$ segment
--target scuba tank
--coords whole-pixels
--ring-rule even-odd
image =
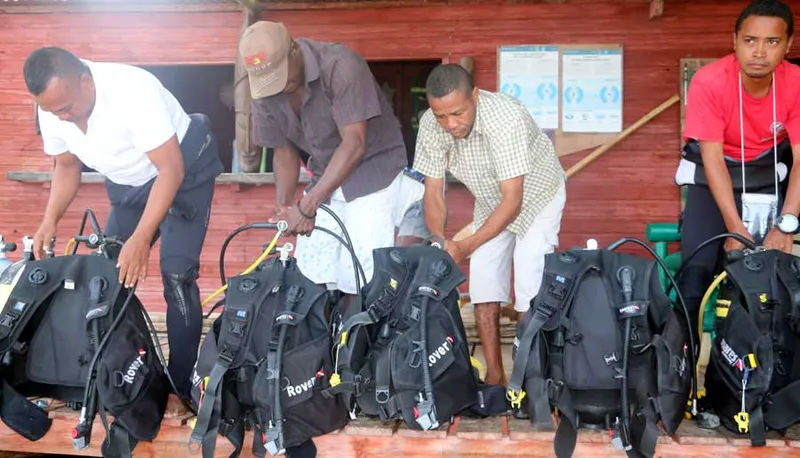
[[[14,252],[18,246],[13,242],[5,242],[5,241],[2,235],[0,235],[0,274],[8,267],[14,263],[9,260],[6,254],[8,252]]]
[[[6,243],[0,241],[0,251],[2,251],[2,255],[0,255],[0,262],[4,261],[9,264],[4,267],[0,263],[0,309],[4,306],[14,287],[24,270],[23,268],[25,263],[33,259],[33,238],[26,236],[23,239],[23,252],[22,259],[14,263],[7,259],[5,252],[16,250],[16,245],[12,242]]]
[[[23,239],[23,250],[22,259],[10,265],[4,269],[0,268],[3,271],[0,274],[0,290],[2,292],[0,299],[4,305],[4,301],[1,298],[6,298],[15,284],[21,273],[25,264],[29,261],[34,260],[33,249],[33,238],[26,236]]]

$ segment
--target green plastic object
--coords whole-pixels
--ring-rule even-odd
[[[679,242],[681,238],[677,223],[649,223],[646,227],[646,237],[647,241],[653,243],[656,254],[663,259],[670,274],[674,275],[680,266],[681,262],[681,252],[668,253],[668,244],[671,242]],[[713,337],[713,327],[715,316],[716,303],[719,287],[717,287],[709,298],[703,313],[703,328],[704,332],[711,332]],[[662,269],[659,269],[659,277],[662,287],[666,290],[669,285],[669,281]],[[673,288],[670,293],[670,299],[677,304],[677,295]]]
[[[681,240],[680,232],[677,223],[649,223],[646,227],[646,237],[648,241],[656,243],[661,242],[677,242]]]

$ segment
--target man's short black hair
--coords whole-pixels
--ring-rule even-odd
[[[735,31],[738,35],[744,21],[751,16],[759,16],[774,17],[782,19],[787,24],[787,35],[790,39],[793,35],[793,25],[794,27],[793,15],[790,8],[782,0],[755,0],[748,4],[741,13],[736,22]]]
[[[465,68],[458,64],[443,64],[436,67],[429,75],[426,82],[426,91],[427,95],[433,98],[440,98],[445,96],[458,89],[468,95],[472,93],[474,85],[472,76]]]
[[[76,56],[71,52],[65,49],[57,47],[42,47],[32,52],[25,61],[23,70],[25,82],[28,90],[32,95],[37,96],[44,92],[53,78],[69,76],[74,77],[79,77],[88,72],[88,67]]]

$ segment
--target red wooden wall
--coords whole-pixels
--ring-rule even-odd
[[[680,57],[718,57],[730,51],[734,22],[745,1],[666,0],[664,17],[648,22],[648,2],[642,0],[568,1],[564,4],[498,5],[461,5],[350,10],[280,11],[268,14],[271,19],[285,22],[295,36],[345,42],[369,59],[413,59],[474,57],[477,84],[487,89],[496,89],[496,46],[511,44],[571,43],[622,43],[624,47],[624,125],[629,125],[678,91]],[[47,200],[47,186],[9,181],[4,177],[8,170],[48,170],[50,164],[41,151],[40,141],[33,133],[33,109],[20,72],[25,55],[40,45],[64,45],[85,58],[143,64],[172,63],[231,63],[242,18],[239,13],[77,14],[0,14],[0,155],[0,233],[12,240],[35,231]],[[646,221],[675,221],[679,212],[679,195],[672,179],[679,152],[679,106],[674,106],[568,182],[568,205],[562,222],[561,247],[580,245],[590,236],[605,244],[623,235],[643,236]],[[239,190],[223,184],[217,190],[203,261],[201,288],[205,297],[218,285],[217,250],[226,234],[240,224],[265,218],[272,207],[273,191],[269,186]],[[83,208],[90,205],[102,218],[107,214],[103,185],[86,184],[59,227],[59,251],[76,230]],[[233,243],[229,250],[228,273],[238,269],[256,257],[269,234],[250,234]],[[471,219],[471,198],[460,189],[448,197],[451,210],[450,231],[455,232]],[[163,307],[156,254],[151,255],[150,278],[142,287],[146,302],[155,310]],[[562,158],[565,169],[582,157],[582,153]]]

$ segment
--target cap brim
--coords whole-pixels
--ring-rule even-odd
[[[249,75],[249,79],[251,95],[252,99],[258,99],[275,95],[283,91],[286,86],[288,78],[288,59],[285,59],[269,72],[258,75],[251,73]]]

